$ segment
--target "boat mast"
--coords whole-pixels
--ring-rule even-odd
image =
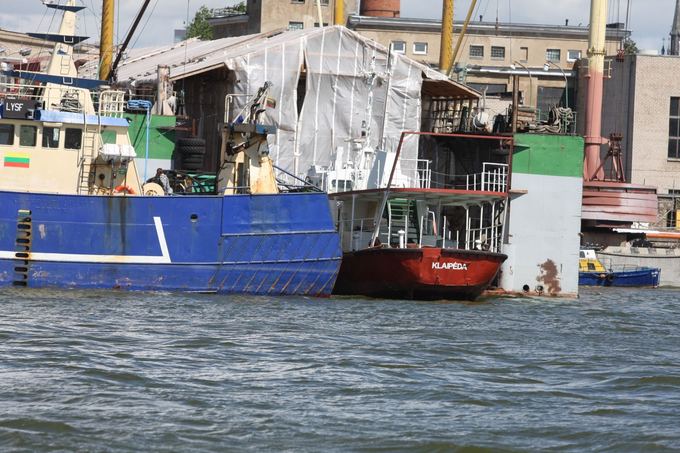
[[[99,76],[100,80],[107,80],[112,68],[112,63],[114,51],[113,37],[114,23],[114,0],[102,0],[102,24],[101,31],[100,54],[100,61]]]
[[[591,0],[590,25],[588,55],[588,76],[586,110],[584,177],[585,181],[604,180],[604,171],[601,164],[601,146],[607,142],[601,135],[604,68],[604,63],[606,51],[605,44],[607,9],[607,0]]]
[[[441,40],[439,66],[441,72],[447,73],[449,69],[453,64],[453,44],[454,0],[444,0],[443,3],[442,19]]]
[[[344,14],[344,0],[335,0],[334,20],[334,24],[337,25],[345,25]]]

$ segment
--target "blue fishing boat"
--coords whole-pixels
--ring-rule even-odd
[[[619,268],[607,268],[599,261],[594,250],[581,250],[579,264],[579,285],[584,286],[603,286],[626,287],[655,287],[659,286],[660,276],[660,268],[630,266]]]
[[[56,43],[46,73],[29,73],[3,67],[3,89],[0,95],[0,287],[104,288],[283,295],[330,296],[340,265],[341,252],[327,194],[307,185],[281,185],[268,154],[266,138],[275,128],[259,124],[258,118],[268,102],[266,85],[248,104],[238,124],[226,124],[222,131],[222,156],[211,194],[188,190],[174,195],[162,179],[143,183],[138,175],[136,154],[127,134],[128,123],[123,117],[125,94],[117,91],[89,91],[104,82],[78,79],[73,59],[73,45],[82,39],[75,36],[75,14],[81,9],[71,0],[65,4],[45,3],[64,17],[59,33],[42,36]],[[193,153],[205,152],[194,145]]]

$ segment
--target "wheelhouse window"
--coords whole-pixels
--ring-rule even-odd
[[[64,147],[67,149],[72,149],[77,150],[81,149],[82,139],[82,129],[68,128],[65,131]]]
[[[475,58],[479,59],[484,57],[484,46],[476,45],[470,45],[469,52],[470,59],[471,58]]]
[[[680,97],[671,97],[670,100],[669,129],[668,159],[680,159]]]
[[[59,148],[60,129],[57,127],[43,127],[42,142],[42,146],[45,148]]]
[[[10,124],[4,124],[0,126],[0,145],[14,145],[14,125]]]
[[[19,144],[20,146],[31,147],[35,147],[37,143],[37,126],[23,125],[20,127],[19,140],[20,138]]]

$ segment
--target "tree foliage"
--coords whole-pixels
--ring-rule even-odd
[[[623,42],[623,46],[624,54],[629,55],[634,55],[638,53],[638,48],[635,41],[634,41],[630,38],[626,38]]]
[[[213,32],[212,27],[208,24],[208,19],[212,17],[211,10],[205,6],[201,6],[197,12],[194,18],[187,28],[186,39],[196,37],[202,40],[211,40],[213,37]]]
[[[233,7],[235,11],[237,11],[241,13],[246,13],[247,11],[246,1],[242,1],[238,3]]]

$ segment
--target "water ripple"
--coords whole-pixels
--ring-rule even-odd
[[[529,299],[487,299],[480,303],[437,302],[433,303],[349,299],[259,298],[145,293],[13,290],[0,293],[0,448],[4,451],[190,451],[259,450],[294,451],[451,451],[602,450],[607,451],[680,450],[680,290],[587,290],[579,300]]]

